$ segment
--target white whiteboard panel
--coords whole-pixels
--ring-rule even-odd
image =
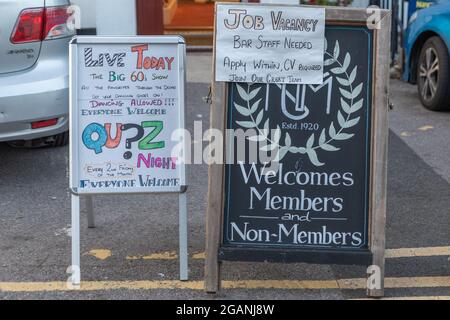
[[[218,3],[216,7],[215,44],[215,81],[222,82],[267,83],[292,84],[323,84],[323,75],[325,32],[325,8],[315,7],[263,5],[253,5],[241,3]]]
[[[185,170],[183,160],[172,156],[172,149],[179,143],[171,139],[173,131],[184,128],[184,72],[185,50],[184,40],[179,37],[78,37],[71,42],[71,129],[70,184],[73,192],[80,194],[136,193],[167,192],[180,192],[185,187]]]

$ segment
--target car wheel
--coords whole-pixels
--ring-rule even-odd
[[[16,148],[32,148],[55,147],[61,147],[67,145],[69,142],[69,132],[67,131],[62,133],[55,135],[47,137],[30,140],[24,140],[14,141],[8,142],[9,145]]]
[[[52,137],[49,137],[52,139],[49,142],[48,146],[55,147],[61,147],[67,145],[69,142],[69,132],[67,131],[56,135]]]
[[[429,110],[437,111],[448,110],[450,106],[450,84],[449,55],[448,50],[444,42],[439,37],[435,36],[427,40],[421,50],[419,58],[417,71],[418,89],[421,102]]]

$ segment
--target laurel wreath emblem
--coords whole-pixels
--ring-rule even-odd
[[[334,126],[336,122],[332,121],[328,129],[323,128],[317,140],[315,133],[311,135],[307,141],[305,146],[299,147],[292,145],[292,140],[288,132],[284,139],[284,145],[280,143],[282,136],[282,132],[279,126],[274,130],[274,134],[270,136],[270,123],[268,118],[261,129],[261,126],[264,115],[264,108],[259,109],[262,99],[254,101],[262,87],[251,90],[251,84],[247,84],[247,91],[241,85],[236,84],[239,95],[246,103],[246,106],[242,106],[234,102],[235,109],[242,115],[249,118],[249,120],[243,121],[235,121],[239,126],[249,129],[256,129],[257,134],[248,138],[250,141],[267,143],[260,148],[261,151],[271,151],[278,150],[275,159],[280,161],[289,153],[307,155],[311,163],[316,166],[322,166],[325,164],[320,162],[318,156],[318,151],[334,152],[341,150],[335,145],[340,141],[350,140],[355,134],[347,131],[358,124],[361,118],[360,116],[354,117],[354,114],[363,107],[364,99],[362,98],[358,100],[363,88],[363,83],[353,86],[357,75],[357,66],[355,66],[349,74],[348,70],[351,63],[351,57],[349,53],[346,53],[343,61],[340,61],[340,47],[337,40],[331,53],[327,51],[328,47],[325,38],[325,55],[324,66],[330,67],[330,73],[336,76],[334,77],[340,85],[339,89],[341,94],[340,107],[342,109],[337,111],[337,121],[338,127]]]

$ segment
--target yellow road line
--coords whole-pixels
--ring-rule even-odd
[[[78,289],[73,289],[71,290],[66,282],[10,282],[0,283],[0,292],[41,292],[50,291],[48,292],[57,291],[91,291],[114,290],[122,289],[133,290],[169,289],[180,289],[203,290],[203,281],[194,281],[184,282],[172,280],[173,281],[84,281]]]
[[[366,279],[362,278],[356,278],[352,279],[328,280],[241,280],[237,281],[225,280],[221,282],[224,289],[278,289],[282,290],[325,289],[343,289],[348,290],[365,289],[366,285]],[[203,290],[203,281],[187,281],[169,280],[163,281],[150,280],[146,281],[87,281],[83,282],[78,290],[83,291],[91,291],[114,290],[122,289],[129,290],[179,289],[186,290]],[[385,286],[387,289],[408,288],[435,288],[450,287],[450,276],[445,277],[417,277],[385,278]],[[0,282],[0,292],[40,292],[63,291],[71,291],[66,282]]]
[[[407,296],[405,297],[394,297],[382,298],[378,300],[450,300],[450,296]],[[354,299],[357,300],[372,300],[370,299]]]
[[[125,260],[174,260],[178,259],[178,254],[174,251],[166,251],[164,252],[156,253],[148,255],[127,256]],[[204,252],[200,252],[198,253],[194,253],[191,257],[192,259],[197,260],[201,260],[205,258],[205,254]]]
[[[413,248],[409,248],[387,249],[385,255],[387,259],[397,258],[416,257],[444,256],[450,256],[450,246],[444,246],[440,247],[429,247]],[[125,258],[128,260],[174,260],[178,259],[178,254],[174,251],[167,251],[165,252],[156,253],[148,255],[128,256]],[[190,257],[195,260],[201,260],[205,258],[205,252],[199,252],[194,254]]]
[[[411,248],[387,249],[385,253],[386,258],[392,258],[415,257],[439,256],[450,256],[450,246],[444,246],[442,247],[433,247]]]
[[[250,280],[228,281],[226,280],[221,282],[224,289],[285,289],[283,290],[290,289],[339,289],[339,285],[338,281],[334,280]]]
[[[127,255],[126,260],[173,260],[178,259],[178,254],[174,251],[165,251],[167,252],[156,253],[145,256],[128,256]]]
[[[89,255],[94,257],[100,260],[105,260],[112,256],[112,254],[111,250],[105,249],[93,249],[83,255]]]
[[[205,252],[201,252],[199,253],[193,254],[192,259],[197,260],[202,260],[202,259],[204,260],[206,256]]]
[[[434,129],[434,127],[430,125],[425,125],[423,126],[418,128],[418,130],[422,131],[426,131]]]
[[[450,287],[450,277],[448,276],[442,277],[433,277],[415,277],[407,278],[409,277],[389,278],[385,279],[385,286],[388,288],[424,288],[429,287],[427,288],[444,287]]]

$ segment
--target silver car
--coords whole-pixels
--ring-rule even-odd
[[[68,90],[69,82],[68,71],[68,43],[73,33],[67,26],[69,0],[0,0],[0,141],[12,141],[27,146],[41,145],[60,146],[67,144],[68,140],[68,113],[69,105]]]

